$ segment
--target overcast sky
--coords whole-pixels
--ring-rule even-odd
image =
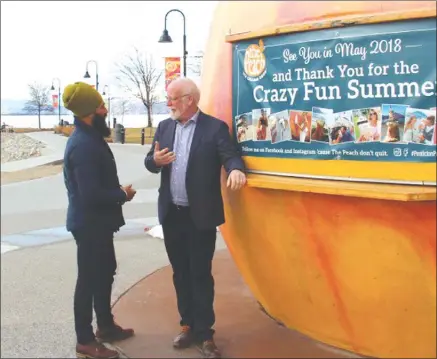
[[[183,19],[180,14],[173,12],[168,16],[167,28],[174,43],[164,45],[157,42],[164,28],[164,18],[167,11],[176,8],[184,12],[186,18],[187,34],[187,51],[192,55],[204,49],[209,32],[209,28],[216,2],[199,1],[54,1],[1,1],[1,97],[5,99],[28,99],[28,83],[39,81],[50,86],[53,77],[60,78],[62,87],[74,81],[83,80],[87,60],[94,60],[98,61],[99,79],[99,91],[106,84],[110,85],[113,93],[117,94],[114,63],[121,60],[135,46],[154,55],[158,65],[163,68],[163,56],[182,56]],[[95,65],[90,63],[89,71],[94,84]]]

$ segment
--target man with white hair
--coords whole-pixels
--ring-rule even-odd
[[[159,220],[162,225],[166,250],[173,270],[173,280],[176,292],[181,330],[180,334],[174,339],[173,346],[179,350],[196,344],[204,358],[220,358],[220,353],[213,340],[215,316],[213,307],[214,295],[214,281],[211,271],[216,239],[216,227],[225,222],[220,182],[222,165],[227,173],[227,186],[232,190],[239,190],[246,182],[244,164],[230,136],[229,129],[226,123],[202,112],[198,107],[200,93],[195,83],[188,78],[180,78],[171,82],[167,90],[167,104],[170,109],[170,118],[160,122],[156,131],[152,147],[145,159],[145,166],[151,173],[161,173],[158,206]]]

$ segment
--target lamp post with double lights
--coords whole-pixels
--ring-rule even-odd
[[[51,91],[54,91],[55,89],[54,85],[54,81],[55,79],[58,83],[58,120],[58,125],[61,125],[61,83],[59,78],[56,77],[52,79],[52,82]]]
[[[90,78],[90,75],[88,71],[88,66],[91,62],[95,64],[96,70],[95,80],[96,82],[96,89],[98,92],[98,84],[99,86],[98,77],[98,66],[97,61],[93,60],[89,60],[86,64],[86,72],[84,76],[84,78]]]
[[[108,101],[108,127],[112,127],[110,126],[111,116],[111,107],[110,102],[111,100],[109,92],[109,86],[107,85],[105,85],[103,89],[103,91],[102,95],[105,96],[107,95]]]
[[[173,42],[168,32],[167,27],[167,16],[172,12],[177,12],[181,14],[183,18],[183,74],[185,78],[186,76],[186,60],[188,52],[186,50],[186,23],[185,16],[182,11],[181,11],[177,9],[172,9],[167,12],[165,16],[165,23],[164,30],[158,42],[161,43],[171,43]]]

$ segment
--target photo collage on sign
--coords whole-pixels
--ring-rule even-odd
[[[311,112],[294,109],[272,113],[270,108],[255,109],[249,112],[236,116],[235,121],[237,132],[237,139],[239,143],[249,141],[268,141],[272,143],[279,143],[284,141],[307,142],[324,142],[333,145],[350,142],[416,143],[430,145],[435,145],[437,136],[436,132],[436,108],[424,109],[413,108],[407,105],[395,104],[383,104],[379,106],[360,109],[354,109],[335,113],[332,109],[313,107]]]

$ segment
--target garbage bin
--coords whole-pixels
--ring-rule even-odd
[[[125,129],[123,125],[117,123],[115,126],[114,137],[114,143],[124,143],[125,141]]]

